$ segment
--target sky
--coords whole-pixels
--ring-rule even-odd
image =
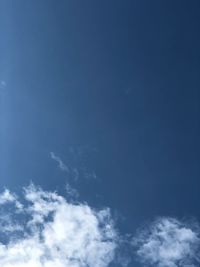
[[[37,267],[68,267],[149,266],[168,267],[199,266],[200,237],[199,180],[200,140],[200,89],[200,34],[200,2],[196,0],[152,0],[84,0],[33,0],[0,0],[0,186],[0,266],[5,267],[22,267],[27,265]],[[33,253],[25,249],[30,246],[35,248]],[[76,233],[76,224],[80,225],[80,233]],[[21,254],[17,263],[15,256]],[[68,247],[73,238],[73,247]],[[21,252],[17,251],[20,246]]]

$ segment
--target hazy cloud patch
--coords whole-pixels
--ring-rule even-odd
[[[134,244],[137,249],[137,255],[142,263],[153,266],[165,267],[192,266],[199,262],[199,250],[200,246],[199,229],[195,226],[185,223],[173,218],[159,218],[139,232],[138,236],[134,240]]]
[[[68,183],[66,185],[66,189],[67,195],[70,199],[74,200],[78,199],[79,195],[79,192]]]

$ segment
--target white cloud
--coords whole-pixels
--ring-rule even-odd
[[[17,200],[17,196],[16,195],[11,193],[8,189],[5,189],[3,193],[1,194],[0,195],[0,205],[11,203],[14,203],[16,207],[18,209],[18,213],[23,207],[23,205]]]
[[[13,193],[12,195],[8,189],[3,190],[5,191],[0,195],[0,204],[3,204],[11,202],[15,202],[16,201],[16,197]]]
[[[51,158],[57,162],[58,164],[58,166],[60,169],[61,170],[69,173],[69,169],[67,165],[62,161],[60,157],[57,156],[54,152],[50,152],[50,154]]]
[[[114,228],[109,209],[105,209],[97,211],[86,204],[73,204],[65,200],[66,199],[54,192],[48,192],[31,185],[24,189],[23,209],[19,215],[15,202],[16,197],[8,191],[0,195],[0,199],[8,199],[10,204],[13,203],[13,215],[16,211],[17,216],[9,217],[9,226],[7,230],[0,227],[0,237],[7,234],[7,241],[6,245],[0,238],[0,266],[3,267],[56,267],[104,267],[108,266],[110,262],[114,260],[116,250],[118,242],[118,236]],[[5,201],[1,201],[1,206],[9,204]],[[16,235],[15,230],[22,233]],[[0,223],[4,220],[0,216]],[[6,210],[4,216],[7,216]]]
[[[152,224],[141,231],[135,240],[135,243],[137,247],[137,254],[142,262],[148,265],[163,267],[194,266],[195,262],[199,262],[198,253],[200,242],[198,230],[194,227],[172,218],[160,218],[153,222]]]

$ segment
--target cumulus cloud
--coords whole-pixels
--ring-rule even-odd
[[[196,226],[190,225],[173,218],[160,218],[155,220],[152,224],[140,231],[138,235],[134,241],[137,248],[137,254],[141,262],[142,262],[148,265],[163,267],[192,266],[199,262],[198,252],[200,243],[199,232]]]
[[[7,189],[3,190],[5,191],[0,195],[0,204],[3,204],[11,202],[15,202],[16,200],[16,196],[13,194]]]
[[[118,244],[118,235],[113,225],[109,209],[95,210],[86,204],[78,203],[71,203],[61,196],[54,192],[48,192],[44,191],[40,188],[31,185],[24,189],[23,198],[23,205],[18,201],[16,196],[8,191],[6,191],[0,195],[1,202],[0,203],[1,210],[7,205],[13,205],[12,216],[4,208],[4,218],[0,215],[0,224],[3,224],[3,220],[9,219],[9,223],[7,231],[0,226],[0,267],[26,267],[24,266],[34,267],[106,267],[114,260],[116,251]],[[16,203],[21,204],[19,213]]]
[[[57,156],[54,152],[50,152],[50,154],[51,158],[57,162],[58,164],[58,168],[59,166],[60,170],[67,172],[69,172],[69,169],[67,165],[62,161],[60,157]]]

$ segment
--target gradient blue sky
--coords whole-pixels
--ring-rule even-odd
[[[58,190],[64,194],[64,186],[68,180],[79,192],[80,198],[98,207],[109,206],[119,218],[119,227],[125,232],[134,232],[137,227],[155,216],[194,216],[200,220],[199,198],[200,150],[200,104],[200,48],[200,2],[196,0],[191,1],[181,0],[150,0],[103,0],[99,1],[87,0],[60,1],[50,0],[19,1],[9,0],[0,0],[0,145],[0,188],[8,187],[16,191],[31,181],[49,190]],[[69,168],[69,172],[60,170],[56,161],[51,158],[51,151]]]

